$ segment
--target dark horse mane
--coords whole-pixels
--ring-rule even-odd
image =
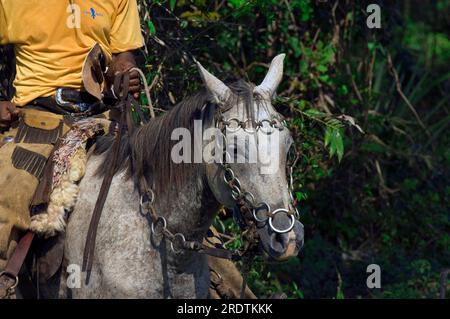
[[[127,134],[122,137],[120,150],[118,156],[116,173],[127,170],[126,178],[133,178],[136,184],[143,177],[147,178],[148,183],[158,194],[167,193],[170,188],[179,189],[186,177],[198,172],[203,165],[185,163],[175,164],[171,158],[171,149],[178,141],[171,141],[172,131],[177,128],[186,128],[194,137],[194,120],[203,120],[203,130],[213,125],[214,117],[210,115],[215,113],[218,106],[211,102],[211,97],[205,89],[180,102],[168,112],[151,120],[146,124],[135,129],[131,136]],[[246,115],[253,119],[254,115],[253,107],[254,99],[254,84],[240,80],[228,85],[234,94],[222,107],[226,109],[241,101],[245,104]],[[112,163],[111,147],[113,143],[113,135],[98,137],[94,154],[98,155],[106,153],[103,163],[98,167],[97,175],[105,175]]]

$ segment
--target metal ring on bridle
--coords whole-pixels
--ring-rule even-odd
[[[279,208],[272,212],[272,216],[269,217],[269,224],[272,230],[278,233],[283,234],[281,233],[286,233],[292,230],[295,224],[295,218],[293,214],[289,214],[289,212],[288,210],[283,208]],[[285,230],[281,230],[277,228],[273,225],[273,218],[277,213],[281,213],[279,212],[283,212],[290,216],[291,220],[290,226],[286,229]]]
[[[172,241],[170,242],[171,248],[174,253],[179,253],[183,251],[182,246],[181,249],[175,249],[174,245],[174,241],[175,241],[177,237],[180,237],[182,241],[183,244],[186,240],[183,234],[179,233],[176,233],[174,236]]]
[[[139,206],[140,204],[140,213],[145,216],[146,215],[148,214],[150,210],[153,210],[152,205],[149,201],[145,201],[144,203],[143,196],[142,194],[140,197]]]
[[[235,175],[233,170],[229,167],[224,169],[224,176],[223,178],[224,180],[227,184],[234,180],[235,180]],[[231,176],[228,180],[227,176],[227,172]]]
[[[224,128],[225,124],[226,126],[226,121],[222,115],[221,117],[217,117],[215,120],[215,127],[220,129]]]
[[[158,220],[152,222],[151,225],[151,229],[152,233],[156,235],[160,235],[163,234],[164,229],[167,227],[167,222],[165,218],[161,216],[156,219]],[[155,224],[156,224],[160,221],[164,222],[163,223],[163,226],[161,232],[159,232],[159,233],[155,231]]]
[[[233,182],[234,180],[234,185],[238,187],[239,189],[241,188],[241,184],[240,180],[236,177],[234,177]]]
[[[150,197],[150,203],[153,204],[155,199],[155,195],[152,189],[149,189],[148,192],[151,196]]]
[[[254,123],[256,122],[250,119],[248,119],[244,121],[244,130],[245,132],[253,134],[254,133],[257,131],[257,123]],[[249,130],[247,126],[247,123],[254,124],[254,128],[253,128]]]
[[[144,201],[143,200],[144,196],[142,195],[140,196],[140,200],[139,204],[141,208],[145,208],[143,207],[144,205]],[[147,201],[146,203],[148,203]]]
[[[153,191],[154,190],[150,190],[147,192],[151,194],[151,195],[148,201],[145,202],[148,206],[148,204],[153,204],[155,199],[155,195]],[[140,206],[142,207],[144,206],[144,195],[141,195],[140,198]]]
[[[285,126],[283,124],[279,119],[275,118],[272,121],[272,127],[276,128],[281,131],[284,130]]]
[[[255,203],[255,196],[250,192],[247,191],[243,193],[243,196],[245,200],[253,206]]]
[[[231,188],[231,195],[234,200],[236,200],[241,194],[241,190],[239,186],[235,185],[234,184]]]
[[[290,191],[290,189],[288,189],[288,193],[291,201],[294,202],[295,200],[293,193],[293,192]]]
[[[266,123],[270,124],[268,125],[270,126],[268,127],[273,129],[272,125],[272,121],[267,119],[262,119],[264,120],[261,120],[260,130],[265,134],[269,135],[273,133],[275,131],[273,130],[267,130],[265,129],[263,124]]]
[[[271,209],[269,204],[268,204],[264,202],[260,202],[262,203],[258,203],[256,208],[253,208],[252,213],[255,220],[259,222],[266,222],[268,218],[266,217],[265,219],[261,219],[257,216],[256,211],[257,209],[263,207],[261,206],[266,206],[267,210],[267,212],[270,212]]]
[[[228,123],[228,125],[226,125],[226,129],[230,132],[233,133],[238,131],[241,127],[241,125],[239,119],[236,118],[232,118],[227,121]],[[238,125],[237,126],[236,128],[230,128],[230,123],[231,123],[234,122]]]
[[[294,217],[299,220],[300,218],[300,214],[297,208],[295,206],[293,207],[294,213]]]
[[[293,168],[291,167],[289,167],[289,186],[292,190],[294,182],[293,177]]]

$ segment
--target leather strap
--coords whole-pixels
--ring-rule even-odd
[[[237,261],[241,259],[241,256],[240,256],[233,252],[233,251],[221,248],[208,247],[208,246],[202,244],[201,246],[202,247],[197,250],[197,252],[205,254],[214,257],[231,260],[233,261]]]
[[[123,73],[117,75],[115,79],[115,88],[119,90],[117,95],[120,99],[119,103],[116,106],[121,112],[118,131],[115,137],[111,152],[112,159],[112,163],[104,177],[91,219],[87,235],[83,257],[82,271],[86,271],[86,283],[88,285],[92,268],[94,256],[96,237],[98,226],[103,209],[111,184],[113,178],[116,171],[118,154],[119,154],[122,137],[125,125],[126,125],[130,133],[133,128],[133,124],[131,116],[131,101],[128,93],[129,87],[129,73]]]
[[[116,170],[118,156],[126,117],[125,112],[122,112],[117,133],[115,137],[111,156],[113,157],[111,165],[103,179],[99,194],[94,209],[87,235],[83,257],[83,261],[82,270],[87,272],[86,280],[86,284],[88,284],[92,267],[98,226],[101,215],[109,190],[112,180]]]
[[[4,299],[9,297],[13,292],[18,283],[18,275],[27,255],[32,243],[34,236],[34,232],[28,231],[21,239],[18,244],[11,257],[8,261],[5,269],[0,275],[0,299]]]

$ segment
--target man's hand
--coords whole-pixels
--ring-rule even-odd
[[[136,67],[136,63],[133,54],[130,52],[125,52],[114,55],[112,61],[107,77],[109,79],[109,83],[113,83],[114,76],[119,73],[127,72],[132,68]],[[131,95],[132,93],[135,99],[139,98],[140,91],[141,89],[141,85],[139,75],[137,71],[133,71],[130,73],[129,92]]]
[[[0,130],[6,130],[10,127],[11,123],[17,119],[19,114],[19,111],[12,102],[6,101],[0,101]]]

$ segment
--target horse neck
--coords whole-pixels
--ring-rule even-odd
[[[192,175],[185,179],[182,185],[176,188],[174,187],[164,195],[159,198],[156,194],[156,203],[158,214],[166,218],[169,230],[174,233],[178,232],[184,235],[188,240],[202,240],[211,224],[212,220],[220,205],[213,195],[206,181],[205,173],[201,173],[197,175]],[[200,172],[205,172],[201,168]],[[205,164],[196,164],[200,166]]]
[[[183,234],[188,240],[202,240],[211,224],[214,216],[217,212],[220,205],[214,196],[207,181],[206,174],[206,165],[203,163],[180,164],[184,166],[184,172],[174,170],[173,174],[179,174],[181,177],[173,181],[173,185],[163,187],[158,191],[162,194],[156,194],[156,198],[160,197],[159,203],[161,214],[166,217],[169,230]],[[211,118],[213,114],[203,117],[204,123],[208,123],[208,126],[213,126],[214,122]],[[162,182],[170,183],[170,178]],[[158,181],[154,181],[154,185],[159,185]],[[194,140],[194,131],[191,136]],[[171,148],[166,150],[170,152]],[[200,150],[202,153],[203,147]]]

